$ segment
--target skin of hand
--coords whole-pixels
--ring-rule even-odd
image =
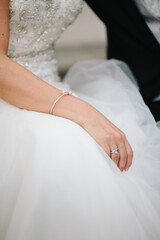
[[[49,113],[51,107],[53,103],[60,95],[61,91],[52,86],[36,76],[25,68],[7,57],[7,52],[9,40],[9,0],[1,0],[0,9],[0,98],[13,105],[20,108],[44,113]],[[114,125],[102,114],[90,105],[76,97],[67,95],[58,101],[54,109],[54,115],[72,120],[78,124],[92,136],[92,137],[111,158],[120,169],[121,171],[126,170],[131,166],[133,158],[133,152],[124,133]],[[119,148],[119,154],[110,154],[110,151]]]
[[[123,170],[127,171],[131,165],[133,160],[133,151],[124,133],[113,124],[105,117],[104,116],[100,116],[100,114],[96,114],[95,117],[90,118],[90,120],[88,119],[84,125],[83,123],[83,127],[96,141],[104,150],[111,158],[119,168],[122,172]],[[111,154],[111,151],[118,148],[120,153],[116,154]]]
[[[55,106],[53,110],[53,114],[57,116],[61,116],[70,119],[78,124],[89,133],[92,137],[102,148],[111,158],[119,168],[122,172],[123,170],[127,171],[131,165],[133,160],[133,151],[124,133],[107,119],[103,114],[87,103],[73,96],[65,96],[65,99],[62,98]],[[119,149],[119,154],[111,154],[110,152],[117,148]],[[63,105],[65,101],[65,106]]]

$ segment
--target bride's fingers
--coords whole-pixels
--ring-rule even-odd
[[[98,143],[107,154],[109,157],[110,155],[110,149],[107,143],[106,145],[104,142],[102,143]]]
[[[128,158],[126,148],[124,143],[119,144],[118,146],[120,157],[119,161],[118,166],[122,172],[124,170],[126,165],[127,159]]]
[[[110,144],[110,158],[114,161],[117,166],[118,164],[120,159],[120,155],[119,152],[115,153],[113,151],[119,148],[118,147],[118,146],[114,144]]]
[[[128,141],[126,141],[125,144],[128,156],[128,157],[125,168],[126,171],[129,169],[133,161],[133,151]]]

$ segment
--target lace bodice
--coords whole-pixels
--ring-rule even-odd
[[[55,57],[54,52],[54,44],[56,40],[57,40],[70,24],[72,24],[82,9],[83,4],[83,0],[26,0],[10,0],[10,38],[8,52],[8,56],[19,63],[27,68],[35,74],[44,80],[51,84],[59,80],[57,72],[57,66]]]
[[[134,0],[137,6],[144,17],[147,24],[150,29],[159,43],[160,43],[160,0]]]

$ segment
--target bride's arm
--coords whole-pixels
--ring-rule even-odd
[[[20,108],[42,112],[48,113],[51,106],[53,102],[59,95],[60,91],[45,82],[20,65],[13,61],[6,56],[7,52],[9,40],[9,0],[1,0],[0,7],[0,97],[6,101]]]
[[[45,113],[49,113],[51,107],[53,103],[60,95],[61,91],[47,83],[17,63],[7,57],[7,53],[9,38],[9,0],[1,0],[0,7],[0,98],[1,98],[11,104],[20,108]],[[67,95],[55,105],[54,112],[55,115],[69,119],[75,122],[85,129],[105,151],[110,157],[110,151],[118,147],[120,150],[120,155],[111,155],[112,159],[118,166],[122,170],[129,168],[132,162],[133,154],[132,150],[123,132],[122,132],[115,126],[104,116],[89,104],[73,96]]]
[[[1,0],[0,9],[0,98],[1,98],[11,104],[20,108],[39,112],[48,113],[49,112],[54,101],[60,96],[61,92],[60,90],[47,83],[19,64],[10,59],[7,55],[8,46],[9,40],[9,0]],[[58,113],[54,112],[56,116],[57,115],[68,118],[74,121],[74,112],[76,117],[76,121],[79,122],[78,116],[81,116],[78,114],[77,116],[77,103],[80,111],[80,105],[84,105],[84,102],[79,99],[72,96],[65,96],[65,100],[62,105],[59,103]],[[55,106],[55,110],[57,109]]]
[[[9,40],[9,0],[1,0],[0,9],[0,98],[13,105],[20,108],[40,112],[45,113],[49,113],[52,105],[55,100],[60,96],[61,92],[60,90],[47,83],[19,64],[10,59],[7,55],[8,46]],[[79,123],[82,121],[81,118],[82,115],[80,110],[81,106],[79,105],[88,105],[79,99],[72,96],[65,96],[65,101],[61,104],[57,103],[56,106],[59,105],[58,110],[56,113],[57,106],[54,110],[54,114],[63,117],[70,119]],[[77,103],[79,108],[79,114],[77,114]]]

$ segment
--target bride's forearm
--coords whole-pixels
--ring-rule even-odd
[[[10,59],[5,55],[0,55],[0,97],[7,102],[15,106],[20,108],[38,112],[49,113],[49,112],[54,101],[60,96],[61,92],[60,90],[54,87],[42,80],[38,77],[22,66]],[[81,123],[85,116],[91,106],[79,99],[73,96],[65,96],[63,100],[63,98],[55,105],[54,114],[58,116],[66,118],[76,122],[77,123]]]
[[[60,94],[60,90],[52,86],[39,78],[19,64],[13,61],[6,56],[1,54],[0,59],[0,97],[9,103],[18,107],[29,110],[47,113],[48,114],[53,102]]]
[[[61,94],[60,90],[47,83],[38,77],[22,66],[12,60],[5,55],[0,55],[0,98],[13,105],[20,108],[44,113],[49,113],[51,108],[53,104],[56,100]],[[66,118],[73,121],[82,126],[94,116],[98,114],[99,116],[99,112],[89,104],[78,98],[70,95],[66,95],[57,102],[53,110],[53,114],[60,117]]]

